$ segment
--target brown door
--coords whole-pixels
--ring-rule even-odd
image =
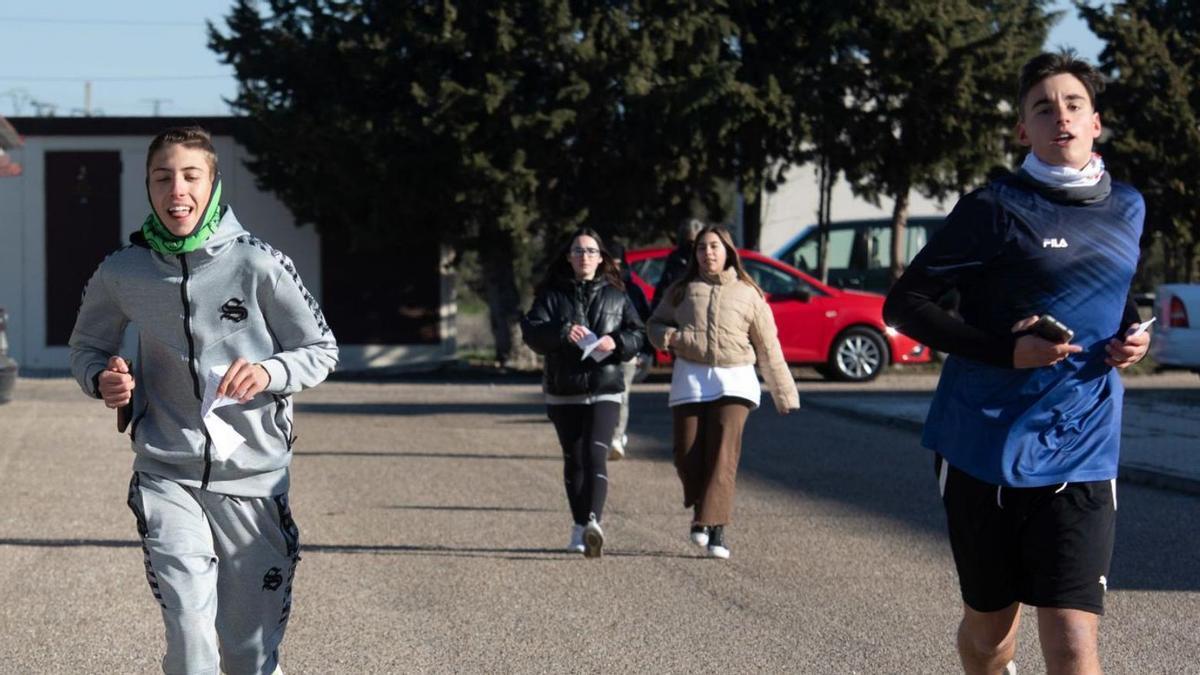
[[[119,152],[46,152],[45,159],[46,307],[47,311],[46,342],[47,346],[66,346],[74,324],[84,287],[100,262],[111,252],[120,246],[120,199],[119,194],[121,167]]]

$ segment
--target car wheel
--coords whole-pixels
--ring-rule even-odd
[[[860,327],[847,330],[838,336],[831,347],[826,368],[830,377],[841,381],[864,382],[874,380],[886,366],[888,362],[888,351],[883,337],[877,332],[868,328]]]

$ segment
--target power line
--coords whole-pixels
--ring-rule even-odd
[[[153,117],[159,117],[161,112],[162,103],[173,103],[173,100],[169,98],[144,98],[140,101],[151,103],[153,107]]]
[[[203,27],[205,19],[187,22],[175,21],[155,21],[133,20],[103,19],[82,19],[38,17],[0,17],[0,23],[31,23],[54,24],[88,25],[125,26],[163,27],[187,27],[192,28]]]
[[[177,80],[226,79],[234,78],[233,74],[219,75],[212,75],[132,76],[103,76],[99,77],[81,76],[48,76],[44,77],[24,76],[6,76],[0,75],[0,81],[39,82],[68,82],[91,81],[99,82],[132,81]]]

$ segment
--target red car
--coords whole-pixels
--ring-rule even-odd
[[[871,381],[889,364],[929,363],[932,354],[928,348],[885,325],[882,318],[883,295],[839,289],[823,284],[814,278],[779,261],[752,251],[738,250],[748,273],[763,290],[774,315],[784,356],[789,364],[813,366],[826,377],[846,381]],[[651,300],[669,248],[631,250],[626,255],[635,280]]]

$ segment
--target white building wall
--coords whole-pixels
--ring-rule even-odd
[[[760,250],[769,256],[807,225],[816,223],[819,200],[819,180],[815,164],[791,168],[785,175],[786,180],[775,193],[763,193],[761,218]],[[833,188],[830,212],[833,221],[876,218],[891,218],[894,201],[882,198],[878,207],[853,194],[848,183],[840,179]],[[946,214],[956,201],[952,197],[944,206],[913,191],[910,196],[909,216],[933,216]]]
[[[24,198],[23,177],[0,177],[0,308],[5,308],[9,316],[8,342],[10,354],[15,356],[24,352],[24,335],[16,329],[18,318],[25,315],[23,303],[23,280],[26,274],[23,258],[25,233],[23,225]],[[17,163],[25,165],[28,154],[22,149],[18,148],[7,151]],[[29,173],[28,167],[24,167],[24,176]]]
[[[149,208],[144,180],[145,150],[151,138],[142,136],[26,136],[24,147],[10,152],[25,169],[21,177],[0,178],[0,306],[9,310],[9,354],[19,362],[24,372],[60,372],[69,366],[69,348],[46,346],[45,221],[44,154],[51,151],[119,151],[122,164],[120,184],[121,242],[127,242],[129,234],[140,228]],[[214,140],[223,176],[223,200],[233,205],[236,215],[250,233],[262,239],[292,258],[307,288],[321,300],[320,242],[313,226],[295,227],[295,220],[286,207],[272,195],[258,190],[251,173],[244,167],[245,151],[228,136],[215,136]]]

